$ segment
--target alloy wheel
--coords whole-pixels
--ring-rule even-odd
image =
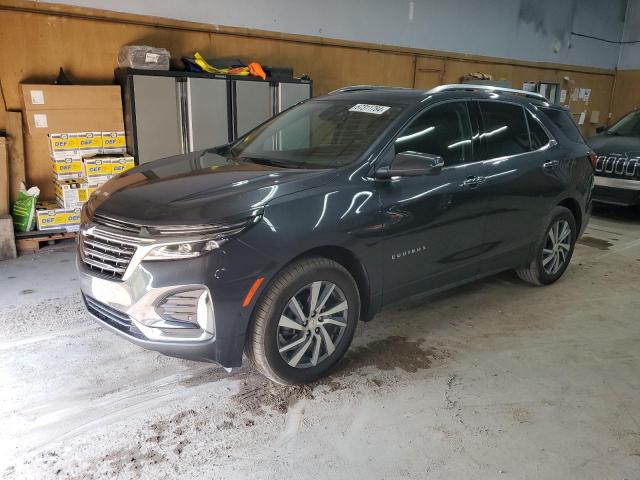
[[[549,275],[555,275],[566,263],[571,247],[571,227],[567,221],[560,219],[552,225],[548,232],[542,254],[542,265],[545,272]]]
[[[301,368],[308,368],[316,366],[331,356],[342,338],[347,324],[349,306],[345,296],[341,289],[333,283],[326,281],[316,281],[305,286],[289,299],[280,317],[277,330],[277,346],[281,356],[290,367]]]

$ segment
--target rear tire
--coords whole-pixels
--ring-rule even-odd
[[[536,247],[535,256],[527,266],[516,270],[517,275],[523,280],[534,285],[548,285],[555,282],[562,276],[569,264],[573,253],[577,235],[577,228],[575,218],[570,210],[559,205],[552,211],[551,218],[546,227],[543,235]]]
[[[328,374],[345,354],[352,340],[360,313],[360,299],[357,286],[353,278],[345,268],[331,260],[319,257],[311,257],[294,262],[283,269],[266,288],[255,307],[245,349],[245,353],[258,371],[273,381],[285,385],[310,383]]]

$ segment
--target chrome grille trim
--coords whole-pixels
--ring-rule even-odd
[[[220,225],[179,225],[157,226],[145,226],[151,235],[170,236],[195,235],[205,235],[215,237],[235,235],[240,232],[250,224],[256,217],[246,220],[232,224]]]
[[[141,226],[134,224],[115,219],[98,214],[94,214],[93,221],[97,224],[123,231],[139,234],[141,231]]]
[[[135,254],[135,248],[121,248],[113,246],[112,251],[118,254],[129,254],[133,255],[134,252]],[[86,238],[84,240],[85,247],[87,245],[91,247],[93,247],[99,249],[101,248],[101,244],[95,242]]]
[[[99,227],[95,227],[84,228],[84,225],[80,232],[79,241],[79,249],[81,259],[85,266],[98,274],[111,278],[118,279],[122,279],[141,242],[139,239],[104,230]]]
[[[126,270],[126,266],[125,268],[117,267],[91,259],[92,258],[87,258],[85,253],[83,260],[89,267],[93,269],[93,267],[100,270],[100,273],[111,272],[115,276],[121,277]]]
[[[636,179],[640,180],[640,158],[638,158],[637,153],[630,154],[626,156],[614,154],[598,156],[595,168],[596,175],[607,176],[618,178]]]

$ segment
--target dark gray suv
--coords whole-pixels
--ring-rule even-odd
[[[261,373],[282,384],[308,383],[328,373],[348,350],[358,320],[370,320],[382,307],[415,294],[438,291],[505,270],[515,269],[523,280],[539,285],[551,284],[563,274],[589,218],[595,157],[579,136],[570,136],[548,116],[562,115],[572,122],[569,112],[533,93],[469,85],[448,85],[428,91],[366,86],[345,88],[295,106],[228,145],[144,164],[117,177],[95,192],[84,208],[77,257],[83,296],[90,314],[108,329],[141,346],[173,356],[219,363],[228,368],[240,366],[244,352]]]

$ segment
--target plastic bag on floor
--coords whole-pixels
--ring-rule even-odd
[[[12,207],[12,214],[15,232],[25,232],[33,230],[35,225],[35,218],[36,204],[40,191],[38,187],[32,187],[27,190],[23,182],[18,197]]]

